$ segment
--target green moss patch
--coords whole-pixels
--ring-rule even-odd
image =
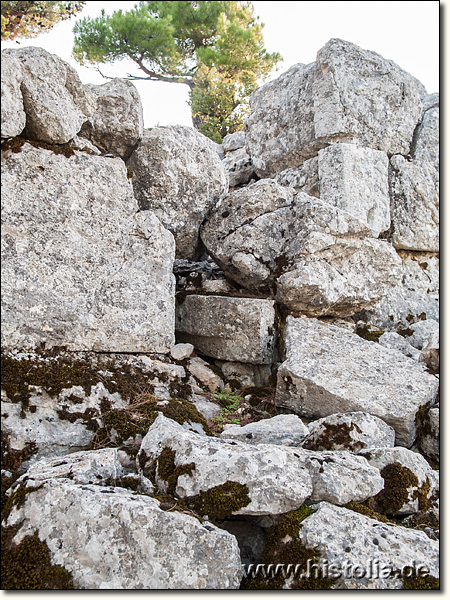
[[[185,499],[186,504],[199,515],[206,515],[213,520],[220,520],[230,516],[241,508],[247,506],[251,501],[249,495],[249,491],[247,486],[235,481],[228,481],[225,483],[211,488],[193,497]]]
[[[410,590],[440,590],[440,579],[429,575],[425,576],[421,576],[415,572],[415,570],[412,566],[410,569],[411,575],[408,574],[403,576],[403,589]],[[408,569],[407,567],[404,570],[406,573]]]
[[[351,423],[351,425],[344,423],[336,424],[324,423],[323,425],[324,431],[315,439],[304,442],[303,447],[307,449],[333,450],[339,447],[347,448],[351,447],[353,451],[361,450],[367,446],[362,442],[356,442],[350,435],[351,431],[355,430],[361,434],[361,429],[355,423]]]
[[[173,449],[165,447],[157,459],[157,471],[160,478],[167,482],[167,494],[171,496],[174,494],[179,477],[183,475],[191,475],[193,470],[195,469],[195,463],[191,463],[182,465],[176,465],[175,460],[176,453]]]
[[[52,151],[55,154],[64,156],[68,159],[76,154],[73,148],[67,144],[51,144],[41,141],[29,140],[19,136],[17,137],[8,139],[1,142],[1,150],[4,151],[10,150],[14,153],[20,153],[24,144],[27,143],[33,146],[33,147]]]
[[[384,523],[393,523],[395,522],[380,513],[375,511],[371,509],[366,505],[354,502],[350,502],[343,507],[353,511]]]
[[[390,515],[396,515],[400,510],[404,504],[410,500],[410,495],[409,488],[418,488],[419,484],[417,476],[411,470],[397,462],[387,465],[379,472],[384,480],[384,489],[379,492],[374,498],[376,505],[382,513]]]
[[[314,511],[304,504],[300,509],[283,515],[277,524],[268,529],[265,549],[259,559],[259,563],[266,566],[266,572],[257,571],[246,576],[241,585],[241,589],[267,590],[274,589],[283,589],[287,577],[293,576],[293,580],[290,584],[290,589],[329,589],[333,581],[321,577],[319,570],[315,575],[310,577],[300,576],[307,573],[308,560],[318,564],[320,553],[314,549],[305,547],[298,538],[302,521]],[[280,568],[280,572],[267,570],[268,565],[284,565],[285,571]],[[289,564],[296,567],[297,571],[286,572]]]
[[[46,543],[40,541],[37,532],[27,536],[17,545],[12,541],[20,528],[20,525],[1,529],[1,567],[2,589],[7,590],[59,590],[74,589],[73,580],[71,574],[61,566],[52,564],[49,548]]]

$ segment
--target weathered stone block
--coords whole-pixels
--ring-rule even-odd
[[[420,407],[434,401],[438,388],[438,380],[419,364],[396,351],[381,347],[341,328],[326,324],[316,319],[288,317],[285,330],[286,361],[279,367],[275,404],[291,409],[301,416],[313,418],[323,417],[339,412],[364,411],[380,418],[396,431],[396,444],[410,447],[414,441],[416,434],[415,418]]]
[[[24,130],[26,123],[26,115],[24,110],[22,94],[20,87],[23,79],[23,72],[21,63],[12,55],[2,51],[1,54],[1,137],[5,138],[18,136]]]
[[[192,343],[200,354],[223,360],[259,364],[271,364],[274,359],[275,341],[275,304],[273,300],[216,296],[187,295],[183,301],[177,305],[176,314],[176,329],[177,337],[180,341]]]
[[[92,350],[106,352],[169,352],[174,342],[174,301],[175,285],[172,267],[174,252],[173,237],[150,211],[139,212],[123,160],[92,156],[76,152],[70,158],[25,144],[19,153],[8,152],[2,159],[2,246],[3,250],[2,271],[2,338],[5,348],[31,349],[40,345],[66,347],[69,351]]]

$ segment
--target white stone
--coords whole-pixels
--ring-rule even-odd
[[[390,228],[390,203],[388,181],[388,171],[389,161],[385,152],[356,146],[352,144],[337,143],[319,151],[318,162],[320,198],[325,201],[348,212],[367,224],[375,237]]]
[[[414,359],[415,360],[419,360],[420,352],[409,343],[409,339],[402,336],[395,332],[385,332],[379,337],[378,341],[381,346],[392,349],[397,350],[406,356]]]
[[[240,556],[237,541],[233,536],[209,523],[201,523],[194,517],[174,511],[165,513],[154,498],[123,489],[90,485],[77,485],[65,480],[54,480],[46,483],[39,489],[28,494],[22,507],[13,509],[6,522],[7,526],[20,525],[14,540],[18,544],[24,537],[37,531],[40,540],[47,543],[52,563],[61,565],[72,574],[76,590],[117,590],[238,589],[242,575]]]
[[[257,364],[269,364],[273,362],[275,341],[275,304],[273,300],[265,299],[193,295],[186,296],[183,302],[177,305],[176,314],[176,326],[177,336],[180,341],[192,343],[198,353],[222,360],[242,362]]]
[[[381,419],[365,412],[338,413],[319,419],[308,424],[309,435],[301,443],[303,448],[314,450],[347,450],[353,452],[358,452],[363,449],[374,447],[393,447],[395,442],[395,431]]]
[[[271,418],[265,419],[242,426],[232,424],[224,425],[223,431],[220,437],[226,440],[238,440],[248,444],[272,444],[286,446],[299,446],[304,438],[308,435],[309,431],[299,417],[295,415],[278,415]]]
[[[183,360],[190,357],[194,350],[194,346],[191,344],[185,344],[179,343],[171,348],[170,353],[173,359],[178,360]]]
[[[244,148],[241,148],[227,153],[222,163],[228,175],[230,187],[235,187],[249,182],[254,172],[253,164],[251,158],[247,153]]]
[[[174,343],[174,304],[175,284],[172,268],[174,253],[174,238],[161,224],[155,215],[148,211],[139,212],[123,160],[99,157],[77,152],[70,158],[25,144],[20,153],[6,152],[2,162],[2,297],[3,307],[2,340],[6,347],[31,349],[43,343],[47,346],[65,346],[69,351],[92,350],[106,352],[168,352]]]
[[[189,358],[188,367],[189,372],[207,389],[212,392],[222,389],[225,385],[222,379],[213,371],[209,367],[209,363],[198,357]]]
[[[132,82],[122,79],[113,79],[101,85],[89,85],[90,90],[96,99],[96,111],[82,127],[81,134],[86,137],[96,146],[102,149],[103,153],[114,154],[126,161],[143,135],[143,111],[140,97],[136,88]]]
[[[436,320],[432,319],[424,319],[410,325],[410,329],[414,332],[407,338],[410,344],[416,349],[421,350],[426,344],[432,334],[439,330],[439,324]]]
[[[231,134],[225,136],[222,143],[223,151],[226,152],[234,151],[243,148],[245,145],[245,135],[244,131],[238,131]]]
[[[141,141],[127,163],[133,171],[132,183],[135,195],[141,209],[151,209],[158,217],[164,226],[172,232],[176,241],[176,258],[193,259],[198,251],[200,225],[216,202],[228,191],[228,178],[213,142],[192,128],[181,126],[167,126],[145,130]]]
[[[316,512],[304,519],[299,530],[298,538],[306,547],[316,549],[322,557],[316,562],[325,568],[329,567],[328,574],[332,576],[337,575],[336,583],[340,582],[343,589],[397,589],[402,587],[401,580],[383,574],[382,568],[390,568],[388,572],[392,574],[393,570],[415,565],[424,565],[432,577],[439,577],[439,542],[430,540],[424,532],[378,521],[342,507],[335,506],[325,501],[315,506]],[[325,573],[319,567],[319,573]]]
[[[323,417],[339,412],[364,411],[380,418],[396,431],[396,445],[411,446],[416,436],[415,417],[420,407],[435,400],[439,381],[432,375],[426,373],[420,364],[395,351],[366,340],[341,328],[326,324],[316,319],[287,317],[284,338],[287,360],[279,367],[275,402],[279,406],[289,408],[299,415],[311,418]]]
[[[439,463],[440,459],[440,412],[438,407],[432,407],[428,412],[426,419],[426,432],[421,435],[418,440],[419,447],[424,454]]]
[[[290,187],[297,191],[301,191],[311,196],[319,198],[319,170],[318,157],[314,157],[303,162],[299,167],[286,169],[276,174],[275,180],[282,185]]]
[[[87,86],[82,84],[75,70],[63,60],[40,47],[26,47],[18,49],[8,49],[1,51],[8,54],[22,65],[23,77],[21,84],[21,89],[26,117],[25,136],[53,144],[63,144],[68,142],[79,133],[83,124],[95,109],[95,100]]]
[[[1,54],[1,138],[14,137],[20,135],[26,124],[26,115],[24,110],[22,94],[20,86],[23,78],[23,71],[20,61],[14,58],[14,56],[2,51]]]
[[[426,366],[435,371],[439,370],[440,355],[439,346],[439,330],[432,333],[429,337],[426,343],[420,353],[419,361],[426,364]]]

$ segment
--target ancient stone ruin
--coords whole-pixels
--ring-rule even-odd
[[[318,52],[315,63],[297,65],[254,92],[244,130],[227,136],[221,146],[184,125],[144,129],[140,99],[132,83],[117,79],[100,86],[82,84],[76,72],[62,60],[38,47],[2,50],[2,544],[4,589],[192,589],[437,589],[439,549],[439,97],[393,62],[343,40],[332,39]]]

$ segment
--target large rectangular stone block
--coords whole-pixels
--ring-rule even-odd
[[[223,360],[257,364],[269,364],[273,362],[275,346],[275,301],[266,299],[215,296],[187,295],[183,302],[178,304],[176,311],[176,329],[177,337],[180,341],[192,343],[197,351],[202,354]]]

